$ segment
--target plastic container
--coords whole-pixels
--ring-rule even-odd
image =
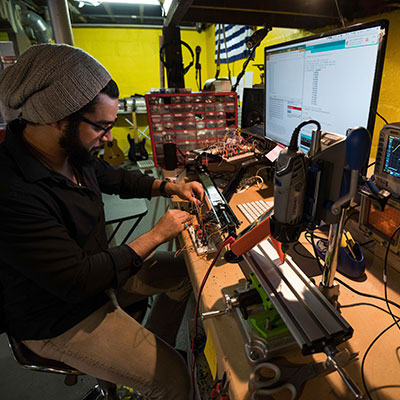
[[[179,92],[175,90],[171,92],[158,90],[145,95],[155,165],[163,167],[165,162],[163,147],[165,134],[173,134],[178,156],[178,165],[183,163],[184,159],[179,156],[180,152],[187,154],[190,150],[202,148],[213,144],[224,137],[227,131],[235,131],[237,127],[237,93],[223,92],[201,92],[197,93]]]

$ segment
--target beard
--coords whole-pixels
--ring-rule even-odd
[[[79,132],[79,127],[80,121],[70,119],[67,124],[63,133],[59,140],[59,146],[63,149],[69,160],[70,164],[79,169],[94,162],[101,148],[102,147],[96,147],[89,150],[85,148],[80,139]]]

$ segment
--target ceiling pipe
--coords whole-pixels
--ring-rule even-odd
[[[32,30],[35,40],[39,43],[50,43],[52,40],[48,25],[46,23],[40,16],[32,11],[28,11],[21,13],[21,21],[24,28],[28,27]]]
[[[62,43],[71,45],[75,45],[74,44],[70,18],[68,8],[67,0],[47,0],[48,7],[52,26],[54,38],[56,43]]]

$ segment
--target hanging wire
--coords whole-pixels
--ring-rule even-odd
[[[387,124],[389,124],[387,120],[377,111],[376,112],[376,113],[378,116],[379,117]]]
[[[225,24],[223,24],[223,34],[224,42],[226,57],[226,61],[228,72],[228,77],[231,84],[232,84],[231,77],[231,73],[229,63],[228,49],[227,46],[225,30]]]
[[[345,25],[345,21],[340,9],[338,2],[338,0],[335,0],[335,2],[337,10],[342,26],[343,27],[347,26]]]

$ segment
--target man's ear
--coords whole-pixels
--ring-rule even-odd
[[[67,119],[63,119],[63,120],[58,121],[48,124],[51,126],[55,129],[60,131],[63,132],[65,128],[68,123]]]

